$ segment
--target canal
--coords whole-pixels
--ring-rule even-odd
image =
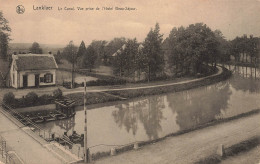
[[[232,77],[227,80],[211,85],[180,92],[145,97],[132,99],[127,101],[123,101],[91,106],[92,110],[88,110],[88,147],[93,147],[89,150],[93,153],[100,151],[106,151],[110,149],[112,145],[123,145],[138,141],[144,141],[156,139],[172,133],[193,128],[221,118],[226,118],[251,111],[260,107],[260,95],[259,91],[260,87],[259,74],[259,69],[255,73],[255,69],[247,67],[241,67],[227,66],[233,73]],[[62,134],[66,131],[70,134],[74,131],[83,135],[84,125],[84,115],[83,106],[76,107],[76,114],[74,118],[40,124],[41,128],[51,132]],[[95,145],[101,145],[95,147]]]

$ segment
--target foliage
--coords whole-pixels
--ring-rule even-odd
[[[16,99],[13,93],[11,92],[4,94],[3,102],[4,102],[8,105],[14,108],[30,107],[31,106],[44,105],[52,103],[53,97],[49,95],[45,94],[39,97],[38,96],[37,94],[33,92],[29,92],[25,97],[19,98]]]
[[[41,49],[39,43],[36,42],[35,41],[29,49],[30,52],[34,54],[42,54],[43,52],[42,47]]]
[[[61,63],[62,56],[60,50],[59,51],[58,49],[57,54],[54,55],[55,59],[58,64],[62,64]]]
[[[68,45],[63,49],[62,56],[68,61],[73,64],[74,64],[78,61],[77,60],[78,55],[77,57],[78,48],[74,45],[73,41],[70,41]]]
[[[242,54],[242,62],[247,62],[248,57],[249,55],[251,59],[251,63],[253,63],[253,59],[256,59],[258,56],[260,50],[259,49],[259,45],[258,47],[259,42],[259,38],[252,35],[249,36],[251,37],[247,37],[247,35],[243,35],[242,37],[237,37],[231,41],[231,45],[230,50],[231,54],[234,56],[236,61],[239,62],[240,62],[241,56]]]
[[[53,91],[53,95],[54,99],[58,99],[61,98],[63,94],[60,88],[57,89]]]
[[[83,57],[82,63],[82,67],[87,68],[90,70],[90,73],[92,68],[93,70],[96,61],[97,59],[97,54],[94,48],[90,45],[86,50],[86,51]]]
[[[110,59],[113,54],[123,46],[126,42],[126,38],[122,37],[120,38],[115,38],[108,43],[105,47],[105,53],[103,55],[102,59],[104,64],[110,64]]]
[[[135,71],[137,70],[137,62],[138,48],[139,44],[137,42],[136,37],[135,39],[131,39],[127,40],[126,44],[125,44],[115,53],[113,63],[114,73],[120,76],[123,76],[130,77],[135,75]]]
[[[40,103],[46,105],[46,104],[50,104],[53,98],[52,96],[47,94],[44,94],[38,97],[40,98],[38,99]]]
[[[160,34],[160,28],[158,23],[156,23],[155,28],[150,30],[143,44],[143,49],[142,53],[143,65],[145,68],[145,70],[144,70],[148,75],[148,81],[155,79],[158,73],[162,73],[164,69],[164,55],[162,47],[163,36],[164,35]]]
[[[38,95],[34,92],[29,92],[25,97],[25,102],[26,100],[27,104],[35,104],[38,100]]]
[[[80,45],[77,53],[77,57],[79,57],[85,55],[86,51],[86,47],[84,41],[82,41]]]
[[[113,85],[121,85],[126,84],[126,80],[118,79],[114,78],[111,78],[107,79],[101,79],[89,81],[85,84],[88,86],[98,86]]]
[[[168,38],[168,56],[169,64],[176,76],[178,73],[185,74],[193,74],[202,73],[202,65],[212,63],[212,65],[216,66],[217,58],[218,53],[219,55],[219,43],[214,32],[205,24],[202,23],[190,24],[187,28],[181,27],[177,28],[173,28]]]
[[[72,71],[71,88],[75,87],[74,86],[74,78],[75,64],[77,64],[77,60],[78,56],[77,57],[78,48],[74,45],[73,41],[70,41],[68,45],[64,48],[63,53],[62,55],[66,58],[65,59],[71,63],[72,63]]]
[[[106,47],[107,41],[101,40],[93,40],[91,44],[90,44],[94,49],[97,55],[96,65],[100,65],[102,63],[102,59],[103,59],[106,53],[105,49]]]
[[[4,12],[0,11],[0,57],[4,58],[5,60],[7,56],[8,44],[10,40],[10,39],[9,35],[10,37],[11,28],[9,27],[9,23],[7,19],[5,17],[4,19],[3,13]]]
[[[5,94],[4,93],[3,102],[9,104],[13,104],[15,101],[15,94],[14,96],[13,92],[9,92]]]

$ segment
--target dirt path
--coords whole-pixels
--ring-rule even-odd
[[[140,149],[136,151],[135,150],[123,153],[116,156],[104,158],[97,161],[94,163],[99,164],[103,163],[106,164],[122,164],[120,163],[129,164],[135,163],[142,164],[154,164],[161,163],[159,164],[173,163],[184,164],[193,163],[200,159],[216,153],[218,145],[222,144],[227,147],[245,140],[252,137],[260,134],[260,113],[249,117],[242,118],[225,123],[210,127],[198,130],[174,137],[170,137],[164,140],[157,143],[145,146]]]

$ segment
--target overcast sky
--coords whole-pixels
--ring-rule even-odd
[[[257,36],[260,36],[260,0],[0,0],[0,8],[9,22],[9,24],[12,29],[11,38],[14,43],[22,42],[29,43],[36,41],[40,43],[55,44],[66,44],[72,39],[76,45],[83,39],[87,45],[93,40],[110,40],[116,37],[121,37],[132,38],[136,37],[139,42],[143,41],[150,29],[157,21],[160,25],[161,31],[166,38],[173,27],[186,26],[193,23],[202,22],[206,24],[213,30],[217,29],[221,30],[224,35],[227,39],[232,39],[237,36],[245,34]],[[57,11],[58,7],[62,8],[67,7],[95,7],[133,7],[138,10],[132,11],[71,11]],[[44,5],[53,7],[53,11],[41,11],[33,10],[33,6],[39,6]],[[25,14],[16,14],[16,5],[23,5],[25,8]]]

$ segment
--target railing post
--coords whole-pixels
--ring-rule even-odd
[[[80,147],[78,147],[78,159],[79,157]]]

